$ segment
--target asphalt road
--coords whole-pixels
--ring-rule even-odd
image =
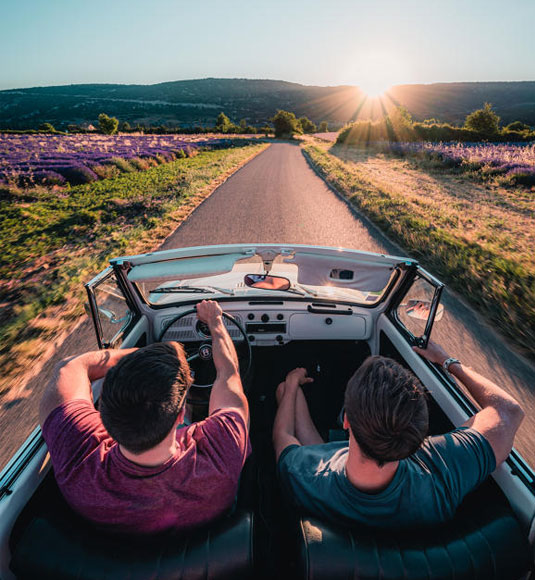
[[[201,204],[189,218],[164,243],[160,249],[198,245],[226,243],[297,243],[344,247],[397,255],[406,255],[372,226],[368,225],[328,188],[309,166],[297,145],[280,143],[273,145],[238,171]],[[442,344],[451,354],[504,387],[521,401],[526,411],[526,418],[517,437],[516,448],[535,466],[535,368],[517,354],[458,297],[446,290],[443,300],[446,312],[442,320],[434,326],[433,338]],[[0,452],[0,467],[3,467],[37,422],[37,408],[40,395],[56,361],[66,356],[96,348],[93,327],[85,320],[68,338],[38,374],[29,382],[19,398],[0,406],[0,432],[2,436],[2,448]]]

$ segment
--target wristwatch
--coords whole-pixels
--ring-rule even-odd
[[[451,365],[452,364],[456,363],[461,364],[459,360],[455,358],[450,357],[443,362],[442,366],[446,372],[449,372],[449,368]]]

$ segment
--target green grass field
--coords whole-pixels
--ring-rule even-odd
[[[83,284],[105,267],[110,258],[126,253],[139,253],[155,249],[204,198],[226,177],[250,158],[266,148],[268,144],[255,144],[214,151],[204,151],[193,157],[178,160],[149,169],[66,189],[38,189],[6,194],[0,199],[0,243],[2,250],[0,265],[0,363],[4,371],[0,383],[0,393],[8,391],[10,377],[35,357],[44,341],[49,340],[81,314],[84,300]]]

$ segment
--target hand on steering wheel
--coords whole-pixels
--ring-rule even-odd
[[[195,313],[198,320],[193,322],[194,326],[193,331],[199,336],[199,340],[184,343],[187,359],[191,369],[194,380],[192,387],[211,388],[216,377],[216,371],[212,355],[212,340],[210,334],[210,327],[217,322],[218,318],[222,319],[227,330],[232,329],[233,325],[239,330],[240,336],[232,339],[236,349],[240,365],[240,375],[244,384],[251,366],[252,358],[251,346],[245,331],[239,322],[234,317],[222,311],[218,302],[202,300],[195,308],[186,310],[166,322],[159,337],[159,341],[166,342],[166,332],[180,320]]]
[[[212,300],[204,300],[196,305],[196,310],[198,319],[203,322],[207,324],[210,329],[222,318],[223,312],[220,306],[216,301]]]

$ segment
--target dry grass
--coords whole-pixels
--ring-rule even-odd
[[[387,234],[464,296],[517,343],[531,358],[535,357],[535,218],[535,192],[519,186],[506,188],[497,184],[480,184],[466,176],[437,170],[418,168],[409,161],[370,151],[319,142],[309,142],[305,147],[305,153],[321,174],[359,209],[379,225]]]
[[[403,196],[410,206],[415,216],[426,217],[434,227],[441,227],[453,235],[470,243],[478,243],[535,271],[535,193],[521,186],[511,187],[477,184],[460,174],[449,174],[440,169],[436,171],[416,169],[411,162],[382,154],[370,155],[362,150],[334,147],[331,152],[345,162],[358,166],[361,175],[385,191]]]

